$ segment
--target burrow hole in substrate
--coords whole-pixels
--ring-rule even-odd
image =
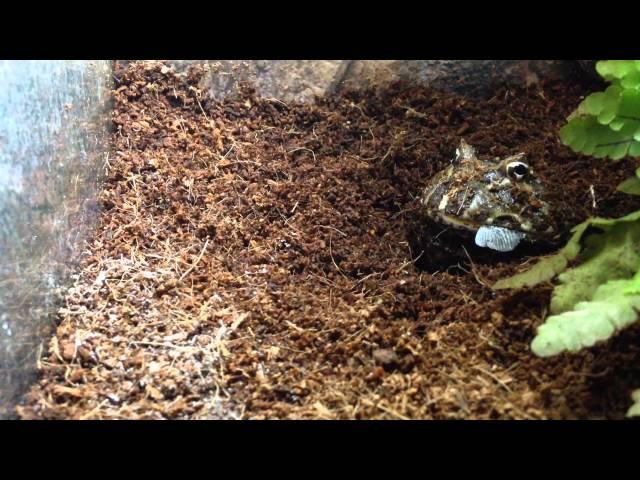
[[[523,242],[517,248],[510,252],[500,252],[477,246],[474,241],[474,232],[445,227],[424,221],[420,224],[416,223],[407,228],[407,240],[410,246],[415,266],[418,270],[429,273],[446,272],[456,275],[465,275],[471,272],[472,262],[476,265],[495,265],[501,263],[519,262],[527,258],[549,254],[560,248],[555,244],[548,244]]]

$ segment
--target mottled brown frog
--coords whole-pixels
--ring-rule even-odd
[[[433,177],[425,189],[421,201],[427,217],[445,226],[474,232],[476,245],[502,252],[513,251],[521,241],[553,240],[558,233],[551,216],[551,206],[547,203],[543,186],[526,160],[524,153],[518,153],[503,159],[479,159],[474,148],[462,139],[451,165]]]

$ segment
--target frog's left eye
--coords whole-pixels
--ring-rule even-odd
[[[510,177],[518,181],[524,179],[529,173],[529,166],[525,163],[519,161],[509,162],[506,167],[507,173]]]

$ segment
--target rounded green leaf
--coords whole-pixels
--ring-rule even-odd
[[[640,71],[635,71],[626,75],[621,81],[621,86],[625,88],[631,89],[635,89],[640,88]]]
[[[620,93],[618,105],[617,114],[625,119],[640,121],[640,90],[630,89],[625,89]]]
[[[597,117],[599,123],[606,125],[610,123],[616,116],[616,110],[614,109],[606,109],[601,112]]]
[[[610,158],[615,161],[619,160],[627,156],[628,151],[629,147],[629,143],[625,142],[614,146],[610,154]]]
[[[601,112],[604,107],[605,101],[606,96],[604,92],[597,92],[590,95],[580,104],[579,109],[580,112],[583,113],[596,116]]]
[[[625,120],[619,118],[615,118],[610,124],[609,122],[609,128],[610,128],[615,131],[620,131],[625,124]]]
[[[640,195],[640,179],[636,176],[629,178],[622,182],[617,188],[618,191],[628,194],[635,195]]]
[[[601,76],[607,80],[616,79],[621,79],[633,72],[637,71],[637,65],[635,60],[604,60],[596,63],[596,70]]]
[[[634,403],[629,409],[627,412],[626,416],[629,417],[633,417],[640,416],[640,389],[639,389],[632,392],[632,399]]]
[[[612,85],[605,90],[605,91],[601,101],[602,107],[597,117],[598,122],[605,125],[609,124],[616,117],[619,107],[621,96],[623,89],[616,85]]]
[[[581,154],[582,153],[586,155],[593,155],[593,153],[597,145],[597,143],[593,140],[594,139],[588,138],[581,150]]]
[[[574,150],[578,152],[582,152],[583,147],[584,147],[588,140],[588,137],[582,133],[583,134],[576,135],[573,141],[570,145],[570,147]]]
[[[572,120],[560,129],[559,134],[561,140],[563,144],[568,146],[572,143],[575,138],[576,134],[576,129],[575,125],[574,120]],[[640,131],[637,133],[640,134]]]

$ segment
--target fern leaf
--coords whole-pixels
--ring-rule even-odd
[[[551,280],[555,276],[566,269],[568,262],[576,257],[580,251],[580,240],[584,232],[589,225],[589,221],[581,223],[572,230],[575,232],[565,247],[556,254],[544,258],[536,263],[532,268],[508,278],[502,279],[496,282],[491,288],[495,290],[529,287]]]
[[[627,413],[627,417],[633,417],[640,416],[640,389],[636,389],[632,394],[632,399],[634,403],[630,408]]]
[[[551,313],[559,313],[569,311],[579,302],[591,299],[598,287],[610,280],[619,279],[628,279],[634,275],[640,263],[640,221],[630,223],[622,222],[602,233],[590,235],[587,241],[587,245],[582,255],[583,260],[581,264],[560,274],[558,278],[559,285],[555,288],[552,296],[550,308]]]
[[[640,195],[640,168],[635,171],[636,175],[625,180],[617,187],[617,190],[621,192],[633,195]]]
[[[605,80],[614,81],[618,80],[620,81],[640,70],[640,61],[636,60],[604,60],[596,63],[596,70]]]
[[[606,232],[617,225],[635,222],[640,222],[640,211],[638,211],[617,219],[591,218],[573,228],[573,235],[565,247],[556,254],[543,258],[529,269],[514,276],[499,280],[491,288],[495,290],[529,287],[551,280],[556,275],[564,271],[570,261],[576,258],[582,250],[582,238],[586,230],[590,225]],[[597,244],[591,241],[591,255],[596,252]],[[588,258],[589,254],[584,256]]]
[[[603,285],[599,286],[591,300],[577,303],[573,310],[548,317],[544,324],[539,327],[536,336],[531,345],[532,350],[537,356],[546,357],[556,355],[565,351],[574,352],[586,347],[590,347],[613,336],[616,332],[635,322],[637,318],[637,311],[640,307],[640,295],[626,295],[622,292],[630,280],[611,280]]]
[[[634,138],[640,127],[639,123],[637,129],[634,123],[625,121],[618,131],[600,123],[594,116],[578,116],[571,119],[560,131],[560,137],[562,142],[577,152],[601,158],[608,157],[615,161],[619,160],[630,154],[632,150],[636,153],[640,148],[640,142]]]

